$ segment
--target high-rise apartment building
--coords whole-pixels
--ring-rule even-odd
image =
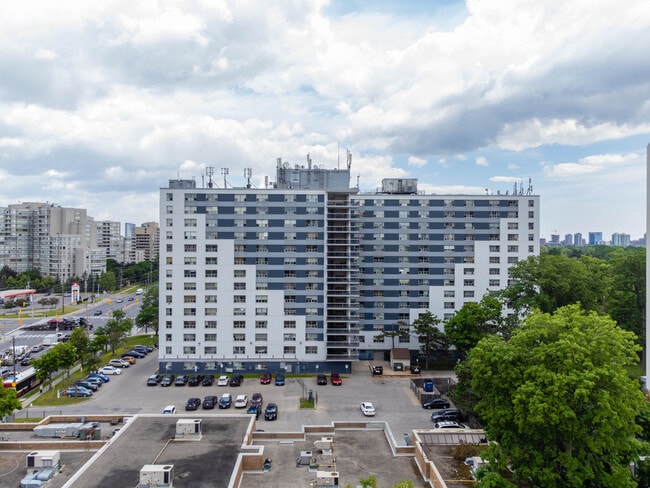
[[[381,332],[396,330],[400,322],[411,323],[427,310],[442,319],[451,317],[466,302],[479,301],[485,292],[498,290],[508,285],[508,269],[513,263],[539,253],[539,197],[527,189],[508,195],[427,195],[417,190],[417,179],[386,179],[380,191],[363,194],[350,185],[350,159],[346,169],[325,170],[312,165],[293,166],[278,160],[275,181],[264,188],[197,188],[195,180],[170,180],[169,187],[160,189],[160,368],[161,373],[254,371],[347,371],[354,360],[383,358],[393,344],[380,338]],[[421,348],[416,337],[401,338],[398,346],[408,348],[415,354]]]
[[[160,230],[157,222],[148,222],[138,226],[134,227],[133,231],[132,246],[132,258],[131,262],[154,261],[158,258],[159,252],[159,240]]]
[[[614,233],[613,232],[612,237],[611,245],[618,246],[626,246],[624,247],[630,246],[631,242],[631,238],[630,234],[622,233]]]
[[[29,270],[39,271],[43,275],[56,276],[64,280],[76,275],[80,276],[86,273],[100,273],[106,270],[106,251],[97,245],[97,226],[92,217],[87,216],[85,209],[65,208],[54,204],[29,202],[11,205],[0,209],[0,266],[6,265],[18,273]]]
[[[588,235],[588,243],[590,246],[593,245],[603,244],[604,243],[602,235],[602,232],[589,232]]]

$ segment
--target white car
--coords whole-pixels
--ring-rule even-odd
[[[370,402],[363,402],[360,404],[360,408],[362,412],[365,416],[375,416],[376,411],[374,405]]]
[[[434,428],[437,429],[465,429],[469,428],[465,425],[454,421],[439,421],[434,424]]]
[[[237,396],[235,402],[235,408],[246,408],[248,404],[248,399],[247,395],[243,394]]]
[[[121,369],[115,367],[110,365],[107,365],[99,370],[99,372],[105,375],[118,375],[122,374],[122,373]]]
[[[229,382],[229,377],[224,375],[223,375],[219,377],[217,382],[217,386],[228,386]]]

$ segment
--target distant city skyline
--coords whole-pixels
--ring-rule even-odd
[[[210,171],[216,185],[262,187],[273,180],[276,157],[300,166],[309,158],[324,168],[336,168],[348,147],[353,155],[351,178],[361,191],[374,192],[385,178],[418,178],[418,188],[431,194],[482,195],[531,186],[541,200],[540,235],[548,239],[552,233],[625,232],[638,240],[646,231],[646,146],[650,140],[650,56],[650,10],[642,0],[624,3],[590,1],[515,3],[499,0],[390,1],[320,0],[309,2],[276,1],[251,4],[225,0],[217,4],[173,0],[146,3],[56,1],[6,3],[0,23],[0,203],[45,202],[86,209],[95,219],[137,223],[158,221],[158,189],[174,178],[195,179],[200,187]]]

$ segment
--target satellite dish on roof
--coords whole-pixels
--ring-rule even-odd
[[[286,161],[282,163],[284,164],[282,165],[284,169],[286,169],[290,167],[290,163]]]

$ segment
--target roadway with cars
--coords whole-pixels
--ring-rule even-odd
[[[27,345],[30,350],[33,346],[42,344],[46,337],[59,333],[68,335],[72,330],[73,326],[41,330],[33,330],[29,328],[40,325],[46,325],[49,320],[56,319],[56,317],[38,317],[38,310],[28,309],[22,318],[22,325],[18,319],[0,319],[0,352],[15,346]],[[134,319],[140,311],[141,299],[136,302],[134,294],[124,295],[117,294],[113,295],[103,295],[101,300],[66,315],[60,318],[75,319],[84,318],[95,327],[103,325],[111,316],[113,311],[121,309],[125,312],[127,317]],[[16,364],[15,370],[18,374],[29,366]],[[37,357],[47,351],[47,346],[40,353],[29,354],[32,357]],[[95,316],[94,312],[101,310],[103,314]],[[41,296],[35,296],[34,301],[38,300]],[[71,310],[69,304],[67,310]],[[14,366],[8,366],[13,370]]]
[[[187,401],[191,397],[203,398],[211,394],[218,397],[227,392],[234,397],[244,393],[250,400],[255,392],[263,395],[264,407],[271,402],[278,405],[278,418],[274,421],[264,420],[264,414],[259,417],[257,428],[272,431],[299,431],[302,425],[316,425],[327,424],[333,421],[388,421],[396,441],[400,442],[404,433],[409,433],[413,429],[432,429],[433,425],[430,419],[432,410],[423,409],[409,386],[411,381],[406,377],[371,376],[367,363],[359,364],[352,376],[343,376],[342,386],[317,385],[315,376],[302,378],[287,377],[285,386],[276,386],[273,382],[267,385],[261,384],[259,378],[245,378],[240,387],[218,386],[216,381],[210,386],[147,386],[147,379],[157,370],[157,353],[155,351],[128,368],[123,368],[121,376],[110,376],[110,382],[102,387],[87,400],[74,405],[62,407],[33,407],[34,413],[20,413],[35,416],[64,413],[84,415],[90,412],[100,414],[132,415],[140,413],[160,413],[166,405],[175,405],[178,413],[183,415]],[[201,405],[197,410],[202,414],[242,414],[246,412],[233,406],[229,409],[204,410]],[[310,389],[317,402],[316,409],[299,409],[299,397],[308,397]],[[371,418],[364,417],[359,404],[364,401],[372,403],[376,411],[375,416]],[[439,371],[435,376],[444,376]],[[454,374],[450,372],[446,375],[450,377]]]

